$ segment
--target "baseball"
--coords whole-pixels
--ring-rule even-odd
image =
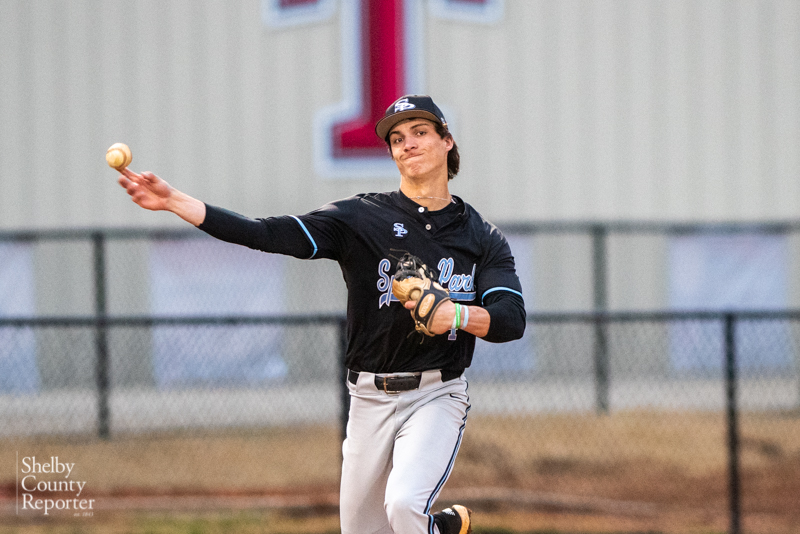
[[[109,166],[119,171],[127,167],[132,162],[132,154],[129,147],[123,143],[116,143],[109,147],[106,154],[106,160]]]

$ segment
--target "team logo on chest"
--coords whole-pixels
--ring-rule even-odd
[[[394,235],[399,239],[401,239],[405,238],[405,237],[408,232],[404,227],[403,223],[394,223],[393,228]]]

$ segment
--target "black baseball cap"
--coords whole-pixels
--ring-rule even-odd
[[[394,102],[388,107],[383,118],[378,121],[375,127],[375,131],[379,138],[384,139],[396,124],[404,120],[415,118],[420,118],[427,119],[440,124],[446,129],[447,123],[442,112],[435,104],[430,96],[424,95],[405,95]]]

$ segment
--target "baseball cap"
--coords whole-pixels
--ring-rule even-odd
[[[440,124],[447,129],[447,123],[442,112],[428,95],[406,95],[401,97],[388,107],[383,118],[378,121],[375,127],[375,131],[379,138],[384,139],[396,124],[404,120],[415,118],[424,118]]]

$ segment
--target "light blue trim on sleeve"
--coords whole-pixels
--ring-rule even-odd
[[[483,293],[481,297],[481,305],[483,305],[484,300],[486,296],[487,295],[493,292],[501,290],[508,291],[520,296],[521,297],[523,297],[522,293],[513,289],[505,287],[495,287],[490,289]]]
[[[312,259],[317,254],[318,248],[316,243],[304,224],[298,217],[291,215],[291,217],[295,219],[298,223],[304,232],[311,243],[314,249],[312,255],[308,259]]]

